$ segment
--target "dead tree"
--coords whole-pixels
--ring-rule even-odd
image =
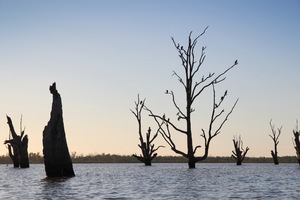
[[[157,156],[157,153],[155,153],[160,147],[164,147],[163,146],[159,146],[156,148],[154,148],[154,144],[152,144],[158,135],[158,130],[155,134],[151,139],[151,128],[149,127],[147,132],[146,135],[146,140],[145,142],[142,133],[142,111],[145,107],[145,99],[141,101],[138,94],[138,99],[135,103],[135,110],[131,110],[132,114],[133,113],[137,120],[138,124],[138,132],[139,136],[140,144],[138,145],[142,152],[143,153],[139,156],[135,154],[132,155],[138,159],[138,160],[142,162],[147,166],[151,166],[151,163],[153,159]]]
[[[236,158],[237,165],[241,165],[249,149],[247,146],[245,151],[243,148],[243,143],[241,139],[241,136],[238,137],[240,138],[234,137],[233,142],[235,150],[231,152],[233,153],[232,156],[235,160]]]
[[[297,129],[293,130],[294,138],[294,147],[296,151],[297,160],[300,166],[300,143],[299,138],[300,132],[298,128],[298,121],[297,123],[296,128]]]
[[[20,136],[16,134],[11,118],[8,115],[7,118],[7,122],[9,126],[10,132],[12,139],[6,140],[5,140],[4,144],[7,144],[8,148],[9,155],[11,158],[13,162],[15,168],[21,167],[22,168],[27,168],[29,167],[28,150],[28,137],[29,136],[25,135],[25,129],[20,131],[21,132]],[[22,117],[21,120],[21,125],[20,129],[22,129]]]
[[[51,114],[50,115],[50,119],[48,123],[45,127],[43,133],[43,148],[44,160],[46,175],[49,177],[70,177],[75,176],[67,144],[65,133],[63,119],[62,104],[61,97],[56,88],[56,84],[54,82],[50,88],[50,92],[53,98]]]
[[[271,120],[269,124],[272,132],[272,136],[270,133],[269,135],[272,139],[274,143],[274,150],[275,151],[271,150],[271,154],[275,165],[278,165],[279,164],[278,157],[277,144],[278,146],[279,141],[278,139],[280,135],[282,130],[282,125],[281,127],[277,129],[277,130],[276,132],[275,127],[271,122],[273,121]]]
[[[180,128],[172,121],[166,118],[165,114],[163,115],[158,115],[153,113],[149,110],[150,114],[156,121],[160,128],[159,130],[162,136],[174,152],[181,155],[187,159],[189,168],[195,168],[195,164],[198,162],[206,159],[208,155],[211,140],[220,133],[223,126],[228,119],[229,115],[233,112],[238,100],[233,105],[227,114],[224,109],[221,109],[221,105],[227,95],[227,89],[221,97],[217,101],[215,88],[217,84],[222,82],[227,78],[223,76],[235,66],[239,63],[236,59],[232,66],[228,68],[223,72],[217,75],[215,73],[211,73],[204,75],[198,81],[196,76],[200,70],[205,60],[205,51],[206,47],[202,47],[200,58],[197,60],[195,57],[195,48],[199,38],[204,34],[208,27],[206,27],[203,32],[194,39],[192,39],[192,31],[189,35],[187,48],[185,48],[178,43],[172,38],[173,43],[178,53],[184,71],[184,75],[183,77],[174,71],[173,74],[177,78],[184,89],[186,102],[185,106],[181,108],[177,103],[174,91],[166,90],[166,94],[170,95],[177,113],[177,120],[185,120],[185,128]],[[196,150],[202,146],[198,145],[193,147],[192,114],[195,110],[193,106],[197,98],[203,94],[208,88],[212,88],[212,105],[208,130],[202,129],[202,133],[198,133],[204,138],[204,155],[200,156],[196,156]],[[177,148],[175,143],[173,140],[171,132],[175,131],[186,136],[187,144],[187,152],[181,150]]]

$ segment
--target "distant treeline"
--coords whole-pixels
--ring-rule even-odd
[[[71,155],[73,163],[140,163],[135,157],[127,155],[106,154],[90,155],[76,155],[76,153],[72,153]],[[184,157],[178,156],[157,156],[153,161],[153,163],[185,163],[188,161]],[[209,157],[205,160],[200,163],[234,163],[237,161],[231,157],[226,157],[216,156],[214,157]],[[246,157],[243,163],[273,163],[273,159],[270,157]],[[43,163],[43,156],[38,153],[29,153],[29,162],[32,164],[39,163]],[[296,156],[284,156],[279,158],[279,163],[297,163]],[[12,164],[11,158],[7,155],[5,156],[0,156],[0,164]]]

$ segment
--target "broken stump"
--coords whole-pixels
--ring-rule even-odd
[[[52,108],[50,117],[50,121],[48,123],[45,127],[43,133],[43,148],[44,160],[46,175],[49,177],[70,177],[75,176],[70,155],[69,152],[66,139],[63,120],[62,103],[60,95],[56,89],[56,83],[53,83],[50,87],[50,92],[53,97]]]

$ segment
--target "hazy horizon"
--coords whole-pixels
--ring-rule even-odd
[[[146,106],[159,115],[164,113],[176,122],[176,110],[169,95],[164,94],[166,89],[174,91],[180,104],[184,106],[184,90],[176,77],[172,76],[174,70],[182,75],[183,70],[171,37],[186,47],[189,33],[194,37],[201,33],[205,27],[209,26],[205,34],[199,40],[196,48],[199,56],[202,46],[207,46],[204,68],[198,75],[198,79],[209,72],[221,73],[238,59],[239,64],[226,75],[226,80],[215,88],[219,98],[228,89],[228,96],[223,104],[227,112],[239,97],[237,106],[219,135],[211,141],[209,156],[230,156],[233,149],[232,139],[234,135],[241,135],[244,145],[250,148],[247,157],[271,157],[270,152],[273,148],[273,142],[269,136],[271,132],[269,124],[271,119],[276,128],[283,126],[278,147],[278,156],[295,156],[292,131],[296,128],[296,119],[300,120],[300,94],[299,90],[300,60],[300,11],[300,2],[296,0],[239,1],[235,0],[223,1],[139,1],[82,1],[78,0],[66,1],[40,1],[0,0],[0,142],[8,139],[9,130],[6,120],[6,115],[10,116],[18,134],[21,114],[29,141],[28,152],[42,153],[42,132],[50,118],[52,98],[48,88],[53,82],[57,82],[57,89],[62,98],[64,122],[69,151],[84,155],[108,153],[122,155],[140,154],[137,121],[129,109],[133,109],[138,93],[142,99],[146,97]],[[209,90],[195,104],[193,128],[194,144],[204,146],[201,135],[201,128],[207,129],[207,118],[210,114],[211,96]],[[175,155],[159,135],[154,145],[166,145],[157,151],[158,155]],[[143,120],[143,132],[146,133],[149,125],[154,131],[156,127],[151,118],[144,111]],[[180,149],[186,151],[186,138],[174,132],[174,139]],[[0,155],[6,155],[8,151],[4,145],[0,145]],[[196,152],[202,156],[203,147]]]

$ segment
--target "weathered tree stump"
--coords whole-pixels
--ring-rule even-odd
[[[296,151],[297,159],[297,160],[300,166],[300,143],[299,139],[300,131],[298,131],[298,127],[297,129],[293,131],[294,137],[294,147]]]
[[[277,151],[275,150],[276,153],[275,154],[273,150],[271,150],[271,155],[273,159],[274,164],[277,165],[279,164]]]
[[[46,175],[49,177],[70,177],[75,176],[67,144],[65,133],[63,120],[62,103],[60,95],[56,89],[56,83],[53,83],[50,87],[50,92],[53,96],[52,109],[51,113],[50,120],[47,125],[44,129],[43,134],[43,148],[44,160]]]
[[[233,153],[232,156],[235,160],[236,158],[237,165],[242,165],[242,163],[249,149],[249,147],[246,147],[246,150],[243,149],[243,143],[241,139],[241,136],[238,137],[240,138],[234,137],[233,142],[235,150],[231,152]]]
[[[7,144],[8,146],[9,155],[11,158],[13,162],[15,168],[21,167],[22,168],[27,168],[29,167],[28,150],[28,139],[27,135],[24,135],[25,131],[26,130],[21,131],[21,132],[20,136],[16,134],[11,118],[8,115],[7,118],[7,122],[9,126],[12,139],[8,140],[5,140],[4,144]]]

